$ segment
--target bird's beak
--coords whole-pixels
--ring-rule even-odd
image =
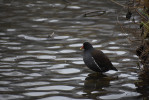
[[[83,46],[79,49],[81,50],[85,47]]]

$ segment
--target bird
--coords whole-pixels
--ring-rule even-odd
[[[84,42],[82,47],[79,49],[84,49],[83,54],[83,59],[86,66],[90,69],[96,72],[97,72],[101,73],[106,72],[110,70],[113,70],[118,71],[112,64],[110,60],[101,50],[96,50],[98,49],[93,48],[92,44],[91,44],[88,42]]]

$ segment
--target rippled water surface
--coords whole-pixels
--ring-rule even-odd
[[[97,99],[103,100],[116,99],[127,99],[131,100],[142,99],[144,95],[143,92],[138,91],[137,87],[134,82],[138,80],[138,70],[137,65],[138,59],[135,54],[135,44],[130,44],[126,38],[131,36],[131,34],[123,34],[121,29],[116,24],[117,20],[116,16],[117,16],[116,12],[120,11],[121,7],[107,0],[68,0],[69,2],[62,0],[0,0],[0,73],[0,96],[1,100],[7,100],[11,99],[18,100],[24,99],[27,100],[35,99],[40,100],[71,100],[76,99],[80,100],[82,99],[86,100]],[[95,48],[100,49],[110,58],[114,66],[119,70],[118,72],[112,71],[107,72],[102,76],[88,69],[82,60],[82,51],[79,49],[85,41],[91,42]],[[106,11],[106,14],[87,17],[81,16],[87,12],[95,11],[97,10]],[[125,0],[122,0],[121,3],[125,3]],[[123,19],[125,19],[125,15],[123,15]]]

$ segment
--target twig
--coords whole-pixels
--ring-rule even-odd
[[[97,11],[88,12],[82,15],[85,17],[88,17],[97,16],[97,15],[100,16],[106,13],[106,11],[102,11],[96,10]],[[95,12],[96,14],[95,16],[94,14]],[[100,13],[101,14],[98,13],[99,11]]]
[[[124,7],[128,7],[126,6],[121,4],[113,0],[111,0],[112,2],[118,5]]]
[[[123,33],[126,34],[125,30],[124,30],[123,26],[119,21],[118,15],[117,17],[117,24],[119,24],[121,29],[122,29]],[[129,37],[126,39],[131,42],[136,41],[141,41],[139,39],[137,40],[133,40]]]
[[[52,38],[55,33],[54,32],[50,35],[48,35],[48,38]]]
[[[69,3],[71,3],[67,0],[63,0],[64,2]]]
[[[119,24],[123,32],[126,34],[126,33],[123,28],[122,24],[120,24],[118,14],[117,16],[117,24]]]
[[[148,19],[139,12],[137,8],[136,11],[143,19],[148,20]]]
[[[134,8],[138,8],[137,5],[132,7],[124,5],[119,3],[114,0],[112,0],[110,1],[116,4],[125,8],[129,8],[127,7]]]

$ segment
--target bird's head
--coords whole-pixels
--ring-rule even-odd
[[[92,49],[94,47],[88,42],[84,42],[82,47],[79,49],[89,50],[87,49]]]

